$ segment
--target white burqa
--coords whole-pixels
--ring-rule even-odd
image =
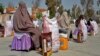
[[[50,30],[52,33],[52,51],[55,52],[59,50],[60,43],[59,38],[59,30],[57,20],[55,17],[51,19],[47,18],[49,17],[49,11],[45,12],[44,11],[43,15],[46,15],[46,21],[47,21],[50,28]]]
[[[60,44],[59,37],[59,31],[57,21],[55,17],[51,19],[46,18],[49,24],[50,29],[52,33],[52,50],[54,51],[58,51],[59,49]]]
[[[83,36],[82,40],[85,41],[87,38],[87,27],[85,23],[84,19],[80,21],[81,31],[82,29]]]
[[[4,37],[11,36],[11,34],[13,30],[13,23],[12,18],[13,20],[13,14],[11,17],[11,20],[7,20],[6,22],[5,31]]]
[[[98,26],[97,22],[93,20],[92,22],[91,20],[91,25],[93,26],[94,32],[96,35],[98,32]]]

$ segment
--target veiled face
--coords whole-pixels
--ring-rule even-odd
[[[25,3],[24,2],[20,2],[19,5],[19,6],[21,9],[25,8],[26,9],[27,8]]]
[[[20,2],[19,4],[19,8],[17,9],[21,12],[18,13],[21,13],[22,16],[27,15],[28,11],[27,13],[27,8],[25,3],[24,2]]]

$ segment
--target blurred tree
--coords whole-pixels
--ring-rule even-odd
[[[70,9],[66,10],[65,8],[64,12],[65,10],[68,14],[68,16],[71,16],[71,12]]]
[[[60,14],[60,16],[63,12],[63,6],[61,5],[58,10],[58,11]]]
[[[49,11],[50,11],[49,16],[50,14],[50,19],[54,17],[56,12],[59,12],[61,15],[63,11],[63,6],[61,4],[61,0],[46,0],[46,2],[45,2],[47,6]]]
[[[87,9],[85,12],[85,16],[89,18],[91,18],[94,14],[94,10],[92,9]]]
[[[0,13],[3,14],[4,8],[1,2],[0,4]]]
[[[71,13],[73,18],[75,19],[76,17],[76,12],[77,4],[74,4],[72,8],[72,13]]]
[[[99,8],[100,2],[100,0],[97,0],[97,5]]]
[[[45,2],[47,6],[49,11],[49,16],[50,14],[49,18],[51,19],[55,16],[56,8],[55,9],[56,4],[56,0],[46,0],[46,2]]]
[[[100,14],[100,9],[98,12],[99,16]]]
[[[76,18],[78,18],[80,16],[81,12],[81,8],[78,6],[76,9]]]
[[[86,0],[80,0],[80,2],[82,6],[82,12],[84,15],[86,4]]]
[[[63,10],[67,12],[67,9]]]
[[[36,15],[37,20],[38,19],[41,19],[42,15],[41,11],[40,13],[39,11]]]
[[[100,15],[100,0],[97,0],[97,3],[98,9],[96,13],[98,14],[96,15]]]
[[[83,8],[82,14],[86,16],[87,17],[93,16],[94,14],[93,6],[94,4],[94,0],[80,0],[80,2]]]
[[[98,15],[100,15],[100,10],[97,10],[96,13]]]
[[[68,9],[67,12],[70,17],[71,14],[70,9]]]
[[[38,8],[40,5],[41,0],[33,0],[32,3],[32,13],[31,17],[33,18],[37,17],[37,15],[40,15],[40,11],[39,13]],[[39,16],[38,17],[39,20]]]
[[[99,13],[99,11],[96,11],[97,16]]]
[[[93,9],[94,1],[95,0],[85,0],[87,1],[86,6],[87,9]]]

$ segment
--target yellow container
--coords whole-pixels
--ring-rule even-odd
[[[67,50],[68,48],[68,38],[62,37],[60,37],[60,50]]]

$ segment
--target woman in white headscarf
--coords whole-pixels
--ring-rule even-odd
[[[5,33],[4,37],[11,36],[13,29],[13,21],[12,23],[13,14],[11,17],[10,15],[6,22],[5,29]]]
[[[93,30],[93,35],[96,36],[94,35],[98,33],[98,25],[96,21],[91,19],[90,23],[91,23],[92,26],[94,31]]]
[[[82,37],[82,41],[86,41],[87,37],[87,27],[85,23],[84,16],[82,15],[81,14],[79,18],[80,20],[78,28],[79,26],[79,28],[82,32],[83,36]]]

